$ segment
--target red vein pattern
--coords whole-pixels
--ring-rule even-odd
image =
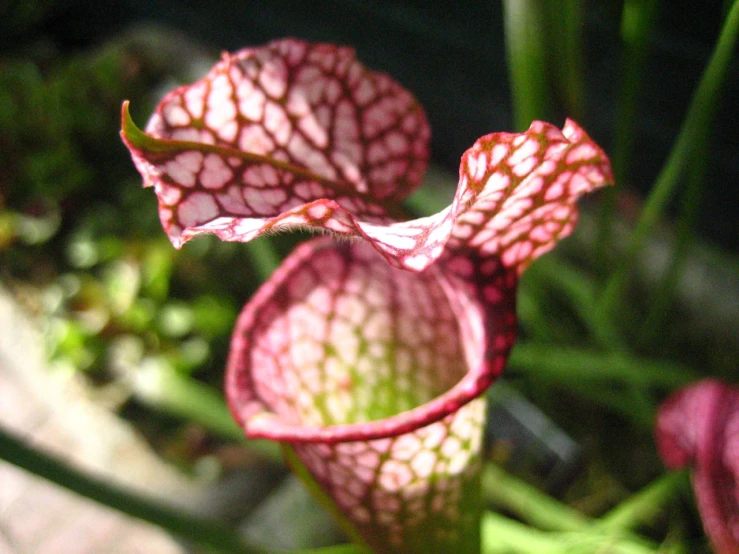
[[[459,189],[462,202],[469,195],[469,207],[458,212],[448,250],[473,248],[482,255],[498,255],[505,267],[512,268],[519,274],[537,257],[551,249],[557,242],[571,233],[577,221],[576,201],[583,195],[613,181],[609,160],[605,154],[575,122],[567,120],[562,131],[549,124],[535,121],[525,134],[495,133],[481,138],[462,157]]]
[[[438,264],[419,275],[389,267],[374,251],[362,243],[338,244],[325,237],[307,242],[294,251],[248,303],[236,324],[228,363],[226,389],[233,413],[251,436],[296,442],[338,442],[384,438],[417,428],[420,423],[441,419],[476,397],[500,373],[514,338],[515,318],[509,315],[513,306],[513,287],[500,288],[498,311],[489,319],[474,289]],[[357,391],[374,391],[375,395],[358,395]]]
[[[703,380],[678,391],[666,400],[660,407],[657,418],[656,435],[659,452],[666,466],[671,469],[676,469],[689,465],[693,468],[693,489],[704,526],[718,554],[739,554],[739,390],[716,380]]]
[[[162,100],[145,130],[158,147],[152,151],[141,148],[127,131],[124,106],[124,139],[147,186],[154,186],[159,199],[162,224],[176,247],[200,233],[214,233],[224,240],[248,240],[277,226],[310,225],[347,233],[347,213],[371,222],[387,221],[385,207],[410,194],[420,183],[427,164],[429,129],[423,110],[413,97],[387,75],[367,70],[356,59],[352,48],[287,39],[232,54],[224,53],[221,61],[199,82],[172,91]]]
[[[376,553],[474,552],[479,550],[479,455],[485,406],[481,395],[502,371],[515,338],[515,291],[520,272],[572,231],[577,218],[576,199],[612,181],[609,159],[581,128],[568,119],[563,129],[535,121],[526,133],[495,133],[481,138],[462,156],[458,189],[449,207],[434,215],[409,221],[396,221],[394,206],[418,187],[427,163],[429,131],[424,113],[410,94],[385,75],[367,70],[357,62],[351,49],[287,39],[225,56],[202,81],[167,94],[143,133],[133,124],[124,103],[122,136],[146,185],[155,187],[163,226],[176,247],[201,233],[212,233],[224,240],[247,241],[274,230],[302,226],[365,240],[340,245],[327,238],[311,240],[294,251],[245,306],[234,332],[226,375],[226,394],[233,414],[248,436],[286,441]]]
[[[482,432],[485,418],[485,398],[477,398],[442,420],[398,436],[359,442],[325,443],[301,443],[294,446],[295,452],[375,553],[423,553],[456,554],[462,552],[479,552],[480,477]]]
[[[572,120],[562,129],[536,121],[525,134],[495,133],[482,138],[462,156],[459,187],[450,207],[432,216],[405,222],[392,222],[391,206],[411,193],[419,183],[426,166],[429,134],[425,115],[412,96],[384,75],[365,70],[354,58],[351,49],[286,40],[258,49],[249,49],[224,57],[203,80],[167,94],[147,126],[147,136],[134,127],[124,106],[122,135],[147,186],[153,186],[158,196],[162,223],[176,247],[199,234],[213,233],[223,240],[245,242],[271,231],[302,226],[365,238],[395,266],[420,272],[441,256],[451,235],[450,249],[473,248],[486,255],[499,255],[506,266],[519,271],[571,231],[576,220],[576,200],[583,194],[613,181],[607,156]]]
[[[485,330],[486,318],[470,287],[436,264],[420,275],[390,267],[375,250],[362,243],[336,245],[330,238],[318,238],[301,245],[244,308],[234,332],[226,376],[226,393],[234,416],[250,437],[263,437],[292,443],[298,457],[376,552],[423,552],[433,540],[434,552],[458,552],[461,544],[477,544],[478,532],[480,450],[485,407],[480,380],[491,381],[490,367],[502,368],[513,340],[512,294],[507,294],[510,309],[492,319],[494,326]]]

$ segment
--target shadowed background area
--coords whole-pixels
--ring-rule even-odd
[[[179,31],[216,56],[221,50],[232,50],[285,36],[354,45],[360,59],[370,67],[389,72],[417,96],[429,114],[433,132],[433,159],[455,172],[462,152],[478,137],[491,131],[512,128],[511,102],[506,65],[502,3],[465,0],[455,2],[389,1],[328,1],[317,5],[309,1],[184,2],[127,0],[122,2],[72,2],[51,6],[27,32],[11,18],[4,21],[5,50],[19,53],[42,37],[47,41],[44,47],[70,52],[93,47],[135,24],[157,24]],[[722,20],[723,4],[720,0],[698,3],[682,0],[663,7],[649,41],[649,51],[634,144],[634,159],[628,182],[619,184],[644,193],[653,181],[675,138],[689,101],[714,44]],[[542,107],[542,116],[559,125],[566,116],[576,117],[607,150],[612,137],[622,64],[619,36],[621,1],[584,2],[584,80],[585,114],[573,114],[564,98],[554,90],[554,105]],[[711,139],[712,148],[704,210],[700,222],[705,237],[735,250],[739,242],[735,216],[739,203],[739,193],[735,185],[739,171],[739,139],[734,131],[735,114],[739,111],[739,70],[736,64],[731,68]]]

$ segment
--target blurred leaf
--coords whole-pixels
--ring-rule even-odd
[[[145,244],[142,262],[142,289],[151,298],[158,301],[162,301],[168,296],[173,266],[173,251],[169,244],[163,242]]]
[[[170,301],[161,308],[158,315],[158,327],[164,335],[174,338],[179,338],[188,334],[193,330],[195,318],[192,308],[187,303],[179,301]]]
[[[545,19],[541,3],[537,0],[503,0],[505,24],[505,35],[508,66],[514,113],[514,128],[519,131],[525,130],[534,119],[548,120],[549,106],[549,93],[546,74],[548,64],[544,25]]]
[[[139,293],[140,279],[140,267],[136,262],[130,259],[119,259],[110,263],[105,269],[103,278],[107,293],[108,302],[114,315],[117,316],[129,310]]]
[[[192,304],[194,329],[201,333],[206,337],[211,338],[230,335],[232,329],[237,315],[237,311],[233,302],[225,298],[212,295],[204,295],[198,297]]]

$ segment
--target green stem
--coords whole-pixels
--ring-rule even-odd
[[[608,552],[612,554],[655,554],[655,550],[645,541],[636,538],[615,536],[601,531],[596,527],[590,527],[582,530],[565,532],[547,532],[532,528],[526,525],[493,512],[487,512],[483,515],[481,528],[482,534],[482,554],[493,554],[529,553],[534,554],[591,554],[595,552]]]
[[[617,268],[608,281],[599,308],[599,317],[605,320],[611,317],[627,286],[632,268],[648,237],[655,227],[674,192],[679,179],[696,146],[694,137],[703,135],[715,109],[716,101],[732,56],[739,28],[739,0],[735,0],[722,28],[715,50],[696,90],[676,143],[656,180],[655,186],[646,201],[640,217],[626,250],[619,261]]]
[[[675,232],[675,242],[667,269],[650,303],[647,315],[639,335],[639,345],[644,349],[657,339],[678,285],[684,260],[690,247],[693,243],[703,195],[703,186],[709,158],[709,141],[707,136],[696,137],[696,141],[699,145],[690,168],[687,186],[681,200],[681,205]]]
[[[660,554],[688,554],[686,540],[686,530],[689,526],[687,523],[685,515],[681,510],[672,510],[668,520],[668,528],[665,539],[662,544]]]
[[[343,544],[334,546],[309,549],[291,550],[289,554],[366,554],[365,552],[355,545],[351,544]]]
[[[508,372],[519,372],[537,383],[555,383],[577,395],[615,412],[644,430],[653,427],[656,406],[651,389],[672,390],[695,380],[698,376],[692,371],[679,365],[632,357],[623,353],[604,353],[573,348],[564,348],[553,345],[539,345],[529,342],[519,342],[514,349],[507,364]]]
[[[550,254],[537,260],[528,270],[526,275],[540,273],[549,285],[557,288],[560,293],[564,294],[593,339],[600,346],[612,351],[626,349],[623,340],[618,334],[616,327],[609,322],[600,322],[595,315],[593,307],[596,303],[596,288],[594,283],[581,271],[576,267],[562,260],[558,256]]]
[[[637,535],[631,533],[632,529],[651,520],[662,511],[664,501],[673,495],[676,489],[685,486],[687,472],[671,473],[648,486],[617,506],[599,520],[593,521],[577,511],[543,493],[535,487],[514,477],[492,464],[487,464],[483,471],[482,484],[484,495],[488,501],[516,515],[534,528],[493,513],[485,513],[482,524],[483,553],[507,552],[511,547],[517,552],[593,552],[587,548],[608,546],[614,552],[635,553],[654,552],[649,543]]]
[[[487,500],[512,512],[534,526],[547,530],[570,531],[586,529],[589,524],[588,519],[577,511],[545,494],[533,486],[509,474],[493,464],[488,463],[483,470],[482,483],[483,495]]]
[[[683,366],[675,364],[633,357],[622,353],[606,354],[596,351],[550,345],[539,345],[526,341],[517,343],[509,359],[508,368],[526,371],[535,371],[537,375],[550,380],[554,379],[565,383],[569,381],[606,382],[616,381],[642,388],[659,387],[670,391],[697,379],[695,372]]]
[[[532,280],[527,272],[525,283],[520,286],[516,303],[516,307],[518,322],[525,335],[531,340],[537,342],[550,343],[567,342],[562,336],[566,330],[552,321],[551,315],[546,309],[546,305],[534,294],[530,285]]]
[[[541,6],[539,0],[503,0],[503,8],[505,24],[505,37],[514,114],[514,126],[517,131],[525,131],[534,119],[547,119],[549,99],[547,90],[545,45]]]
[[[507,554],[525,552],[536,552],[541,553],[550,552],[553,545],[553,537],[547,533],[530,527],[496,513],[489,512],[484,513],[481,522],[482,554]]]
[[[546,29],[550,31],[547,44],[553,51],[553,64],[557,73],[553,80],[553,84],[567,114],[580,122],[585,116],[583,64],[583,46],[582,39],[583,17],[583,0],[563,0],[558,2],[543,2],[542,6],[546,13]]]
[[[604,533],[596,528],[583,532],[575,532],[561,533],[559,548],[555,551],[559,554],[586,554],[599,553],[620,554],[656,554],[655,545],[639,537],[626,537],[611,533]]]
[[[215,521],[202,519],[125,490],[103,480],[89,476],[55,458],[27,446],[23,441],[0,428],[0,457],[10,463],[81,495],[120,511],[128,515],[157,525],[187,540],[211,547],[221,552],[244,554],[256,554],[264,551],[245,544],[234,530]]]
[[[688,483],[688,472],[682,472],[668,473],[619,504],[601,518],[598,523],[602,528],[624,530],[633,529],[643,524],[650,522],[663,511],[664,502],[675,494],[676,489],[683,487]]]
[[[251,241],[246,245],[246,250],[251,261],[251,265],[260,282],[264,282],[270,277],[272,273],[280,264],[280,257],[269,237],[260,237],[259,239]]]
[[[656,406],[653,402],[649,404],[650,399],[646,396],[647,392],[641,389],[636,390],[632,387],[625,389],[608,386],[595,386],[591,383],[567,382],[562,384],[579,396],[599,406],[607,409],[619,415],[626,421],[630,422],[643,430],[649,431],[653,428]]]
[[[621,25],[621,36],[624,43],[623,74],[618,104],[613,152],[611,159],[616,183],[629,183],[628,168],[632,150],[635,124],[637,119],[638,104],[645,62],[648,52],[648,38],[658,11],[658,0],[626,0],[623,7]],[[612,251],[612,239],[611,234],[616,206],[617,188],[609,187],[601,193],[602,202],[598,222],[596,246],[596,267],[605,268],[609,266],[608,253]]]

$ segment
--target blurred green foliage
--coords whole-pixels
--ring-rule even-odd
[[[126,149],[116,139],[120,125],[120,102],[127,97],[144,111],[155,103],[157,87],[166,79],[172,80],[166,57],[149,36],[123,35],[89,53],[50,52],[47,44],[33,44],[21,53],[17,48],[0,57],[0,203],[0,279],[26,299],[29,308],[45,322],[49,352],[54,366],[62,371],[84,371],[98,384],[117,383],[131,389],[136,368],[146,364],[185,375],[197,373],[200,379],[219,385],[228,340],[239,306],[257,286],[244,251],[214,240],[200,241],[180,254],[170,246],[158,222],[156,205],[149,191],[143,191]],[[27,14],[27,24],[44,20]],[[243,269],[243,275],[233,274],[235,266]]]
[[[55,8],[53,2],[14,2],[12,15],[0,20],[0,128],[0,279],[45,323],[49,354],[57,371],[84,372],[93,384],[117,386],[123,393],[122,406],[132,397],[203,425],[231,441],[239,436],[218,395],[230,333],[239,308],[297,239],[280,236],[274,239],[275,251],[261,242],[244,246],[199,238],[180,252],[173,249],[160,228],[153,194],[140,188],[140,178],[118,136],[121,100],[130,98],[139,122],[151,111],[160,93],[178,83],[192,67],[191,49],[176,38],[141,34],[123,35],[88,52],[61,52],[32,32]],[[657,403],[667,392],[699,375],[733,376],[736,369],[737,346],[734,333],[715,334],[696,325],[696,316],[674,302],[674,284],[670,285],[646,344],[638,322],[646,320],[656,287],[633,286],[616,299],[613,317],[599,318],[595,308],[618,253],[613,236],[617,215],[613,196],[600,238],[603,251],[594,256],[570,240],[532,266],[522,282],[518,306],[522,341],[509,363],[507,377],[548,415],[582,443],[592,458],[563,498],[583,514],[599,515],[661,472],[650,430]],[[525,2],[557,25],[546,25],[550,44],[535,44],[526,38],[534,18],[519,18],[518,46],[536,50],[554,59],[544,76],[541,66],[523,58],[513,87],[517,122],[521,127],[548,105],[560,102],[573,112],[583,111],[585,91],[581,33],[582,2],[567,0],[559,13],[550,3]],[[624,64],[620,116],[615,134],[617,171],[626,175],[632,153],[633,124],[640,110],[637,100],[656,2],[635,0],[624,3]],[[696,514],[684,509],[651,534],[678,544],[682,538],[678,523],[692,517],[691,535],[699,535]],[[500,534],[510,532],[515,540],[549,540],[503,520],[487,519],[485,525]],[[431,213],[448,202],[447,190],[439,203],[428,191],[410,208],[420,214]],[[515,99],[535,83],[549,81],[551,91],[535,88],[544,100],[533,103]],[[737,268],[736,258],[715,252],[713,264]],[[682,541],[699,551],[706,546],[694,536]],[[519,485],[485,493],[503,498]],[[178,436],[176,423],[168,421],[167,440]],[[505,2],[511,9],[524,3]]]

